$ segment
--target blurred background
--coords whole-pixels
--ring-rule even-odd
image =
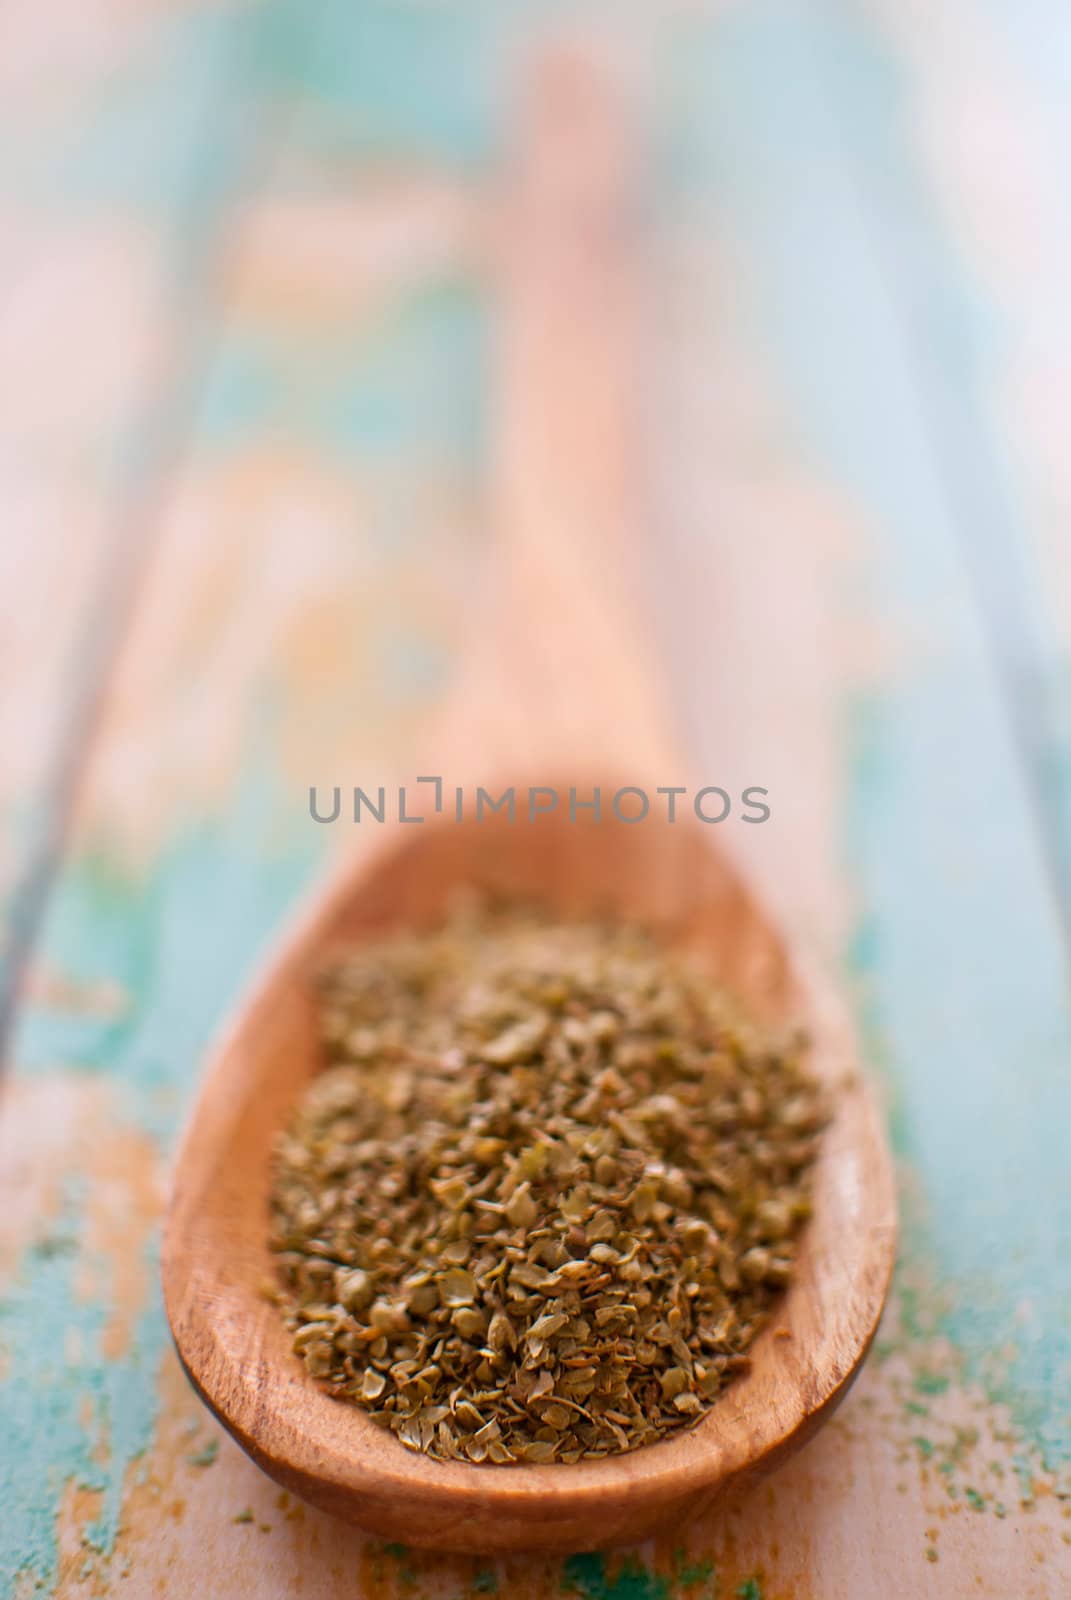
[[[1071,908],[1071,450],[1071,12],[1054,0],[669,0],[612,7],[442,0],[10,0],[0,19],[0,990],[7,1072],[0,1103],[0,1594],[341,1594],[579,1593],[591,1600],[1066,1593],[1071,1586],[1071,1273],[1069,919]],[[878,1353],[836,1423],[754,1498],[631,1562],[485,1565],[384,1551],[285,1500],[201,1414],[171,1356],[157,1285],[158,1229],[170,1155],[205,1045],[299,895],[350,837],[309,823],[308,788],[409,776],[481,616],[475,605],[492,540],[501,276],[523,107],[543,55],[563,43],[613,94],[633,173],[631,367],[642,512],[635,649],[659,664],[675,738],[701,782],[770,790],[771,822],[717,831],[787,924],[846,988],[888,1104],[903,1186],[904,1256]]]

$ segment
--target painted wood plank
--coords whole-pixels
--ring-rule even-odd
[[[254,41],[244,7],[220,8],[208,19],[176,15],[148,29],[134,13],[105,30],[78,6],[14,6],[4,14],[0,232],[0,508],[5,532],[0,557],[0,718],[6,734],[0,821],[0,1049],[55,869],[75,783],[86,755],[106,678],[152,536],[156,504],[188,430],[218,309],[220,246],[230,193],[246,179],[262,143],[247,50]]]
[[[945,0],[936,13],[943,47],[933,52],[890,6],[882,13],[882,26],[918,87],[918,165],[931,189],[934,214],[969,286],[969,303],[960,312],[975,432],[986,436],[984,462],[994,461],[1002,487],[986,520],[991,534],[974,552],[981,597],[999,648],[1049,845],[1054,879],[1066,923],[1071,902],[1071,801],[1067,747],[1071,713],[1068,697],[1068,641],[1071,636],[1071,573],[1065,527],[1071,492],[1062,420],[1066,413],[1071,336],[1065,288],[1071,268],[1071,190],[1068,183],[1068,105],[1059,80],[1071,57],[1067,12],[1059,6],[992,4],[977,14],[953,0]],[[978,478],[979,452],[960,471]]]
[[[451,652],[473,510],[471,472],[458,441],[457,400],[471,380],[471,322],[462,262],[471,248],[464,191],[417,173],[354,204],[341,182],[332,199],[284,185],[244,214],[234,248],[235,313],[212,372],[195,454],[165,509],[156,553],[116,672],[78,813],[71,852],[48,912],[41,960],[63,981],[25,1013],[16,1044],[17,1074],[4,1126],[12,1143],[11,1182],[25,1192],[4,1313],[4,1412],[17,1446],[10,1463],[4,1578],[17,1587],[19,1569],[76,1593],[103,1580],[103,1548],[113,1577],[123,1568],[126,1526],[143,1529],[135,1508],[156,1480],[172,1425],[186,1446],[175,1469],[213,1481],[188,1461],[210,1435],[172,1364],[159,1304],[154,1260],[167,1150],[208,1034],[328,841],[306,812],[308,782],[412,749],[430,692]],[[255,383],[234,380],[267,326],[280,327],[279,301],[311,310],[276,341]],[[355,439],[345,414],[362,382],[370,402],[385,403],[385,425]],[[36,1336],[51,1306],[80,1303],[61,1351]],[[347,344],[353,364],[309,365],[308,342]],[[282,445],[260,406],[288,404]],[[159,1528],[128,1559],[158,1560]],[[226,395],[254,388],[258,404],[244,415]],[[160,1365],[173,1417],[158,1424]],[[342,416],[333,447],[324,412]],[[437,394],[428,388],[427,371],[442,373]],[[327,249],[308,250],[317,229]],[[201,1539],[190,1527],[189,1560]]]
[[[912,1349],[920,1293],[931,1330],[950,1341],[916,1372],[917,1455],[933,1459],[929,1386],[943,1389],[968,1442],[979,1422],[966,1414],[988,1396],[1003,1439],[994,1479],[976,1483],[981,1458],[970,1442],[921,1498],[939,1530],[942,1594],[1008,1578],[1054,1594],[1070,1569],[1065,1506],[1067,1284],[1056,1256],[1071,1204],[1056,1126],[1066,1124],[1068,1013],[1062,922],[1045,835],[1017,727],[995,665],[987,597],[971,579],[972,540],[987,534],[982,559],[1022,560],[1014,526],[972,521],[973,489],[961,476],[994,443],[977,406],[961,320],[970,285],[955,276],[914,155],[905,67],[886,39],[844,16],[765,5],[693,40],[683,77],[692,86],[684,212],[701,238],[703,208],[723,233],[720,291],[751,358],[737,415],[757,388],[768,391],[769,429],[807,491],[794,514],[769,491],[754,532],[778,552],[753,560],[763,599],[752,593],[750,678],[766,686],[768,717],[785,695],[793,749],[800,681],[835,686],[825,717],[837,730],[841,817],[834,838],[852,865],[845,886],[863,899],[845,926],[874,1044],[883,1051],[913,1201],[903,1276],[907,1319],[891,1343],[894,1364]],[[833,542],[851,540],[838,606],[831,590],[776,680],[761,659],[763,615],[786,616],[777,595],[813,591],[813,562],[836,571],[812,539],[815,479],[828,508]],[[936,1514],[956,1488],[972,1510],[1044,1535],[1030,1557],[977,1521],[966,1537],[949,1539]],[[704,507],[695,481],[674,488],[695,542],[749,507],[711,488]],[[1004,593],[996,620],[1013,652],[1027,647],[1022,594]],[[844,640],[849,671],[807,666],[807,657],[830,636]],[[793,808],[826,780],[800,765],[785,779]],[[785,858],[769,865],[770,886],[791,906],[798,874]],[[760,501],[775,443],[745,451]],[[887,1538],[900,1544],[899,1503],[888,1480]],[[724,365],[709,359],[710,390],[725,392]],[[767,752],[761,734],[742,733],[752,760]],[[957,401],[962,412],[951,438],[940,411]],[[711,718],[711,756],[725,748]],[[738,591],[730,610],[747,627]]]
[[[10,785],[15,807],[38,831],[10,852],[19,929],[11,975],[24,955],[44,903],[65,806],[88,744],[89,720],[120,622],[122,592],[159,520],[157,503],[200,398],[221,286],[214,279],[230,193],[259,151],[257,38],[241,8],[133,29],[84,61],[75,45],[63,62],[65,99],[45,98],[32,125],[33,92],[8,102],[26,144],[4,140],[13,193],[6,219],[23,255],[7,257],[4,389],[6,506],[6,643],[20,672],[5,680],[4,723],[16,759]],[[142,1129],[172,1128],[176,1106],[156,1062],[140,1059],[139,1125],[111,1056],[131,1032],[128,984],[147,977],[151,945],[122,920],[134,882],[96,838],[76,851],[77,869],[60,883],[59,926],[31,976],[30,1044],[16,1046],[22,1072],[4,1102],[3,1128],[12,1228],[5,1231],[2,1348],[5,1432],[0,1590],[17,1593],[87,1559],[78,1542],[88,1524],[90,1544],[114,1537],[126,1466],[149,1436],[161,1339],[152,1256],[161,1187],[159,1150]],[[190,494],[166,537],[178,561],[200,513],[193,558],[208,605],[225,563],[211,543],[214,494],[240,508],[241,463]],[[111,790],[97,795],[111,843],[133,811],[144,822],[158,800],[169,842],[179,825],[166,770],[155,793],[142,791],[137,736],[110,763]],[[254,514],[298,522],[318,508],[277,493],[284,472],[249,492]],[[159,645],[155,668],[177,671],[167,575],[155,607],[141,613]],[[401,632],[376,639],[397,661],[398,699],[418,691],[426,666]],[[323,669],[326,641],[309,606],[290,646]],[[374,271],[395,226],[388,204],[359,242]],[[27,7],[13,45],[34,90],[50,60],[26,50]],[[351,492],[328,484],[321,496],[336,529],[354,511]],[[85,1314],[55,1342],[41,1332],[73,1295]],[[230,566],[237,583],[257,556],[246,524]],[[213,758],[198,741],[208,698],[194,699],[186,744]],[[267,589],[250,598],[250,618],[287,574],[267,572]],[[137,710],[152,725],[162,708],[147,686]],[[197,642],[184,636],[186,675],[196,674]],[[135,853],[145,833],[132,829],[122,842]],[[112,702],[130,692],[122,678],[110,686]],[[301,569],[293,606],[309,598]],[[85,1193],[95,1196],[94,1221],[82,1211]],[[67,961],[67,938],[85,959]],[[403,249],[415,243],[403,219]],[[56,382],[66,365],[74,382]]]

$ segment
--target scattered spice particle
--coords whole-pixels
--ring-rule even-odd
[[[210,1466],[216,1461],[219,1449],[219,1437],[212,1437],[201,1450],[188,1455],[186,1459],[191,1466],[202,1468]]]
[[[562,1567],[562,1587],[565,1592],[579,1594],[583,1600],[669,1600],[670,1588],[667,1578],[631,1557],[610,1566],[602,1554],[593,1552],[568,1557]]]
[[[389,1556],[397,1562],[397,1575],[401,1583],[408,1588],[416,1584],[416,1574],[412,1565],[410,1549],[402,1543],[393,1541],[388,1543],[383,1547],[385,1555]]]
[[[235,1524],[248,1524],[254,1522],[254,1515],[251,1509],[247,1507],[233,1517],[232,1520]]]
[[[42,1260],[48,1260],[60,1255],[72,1253],[77,1250],[77,1241],[73,1236],[62,1233],[55,1233],[41,1237],[30,1248],[30,1253]]]
[[[736,1591],[738,1600],[763,1600],[763,1592],[761,1584],[758,1578],[753,1576],[739,1585]]]
[[[939,1559],[939,1554],[937,1549],[932,1544],[926,1548],[925,1555],[926,1560],[931,1563],[936,1563]]]
[[[984,1497],[974,1488],[969,1486],[964,1491],[966,1500],[973,1510],[978,1511],[984,1511],[986,1503]]]
[[[472,1580],[471,1586],[474,1591],[483,1594],[497,1594],[499,1586],[499,1581],[497,1573],[494,1568],[486,1567],[477,1571]]]
[[[710,1581],[714,1574],[714,1563],[708,1558],[701,1558],[694,1562],[687,1562],[684,1557],[684,1552],[680,1551],[678,1556],[675,1574],[676,1580],[683,1588],[692,1588]]]
[[[944,1484],[945,1493],[931,1508],[943,1516],[967,1516],[979,1508],[1002,1520],[1016,1513],[1020,1506],[1014,1492],[1005,1503],[998,1495],[1008,1493],[1013,1473],[1018,1476],[1024,1514],[1036,1506],[1038,1492],[1071,1496],[1071,1475],[1050,1476],[1028,1431],[1007,1421],[1006,1408],[1015,1404],[1008,1364],[1017,1358],[1014,1349],[997,1351],[992,1362],[974,1363],[949,1335],[959,1306],[946,1286],[935,1280],[932,1269],[916,1245],[927,1237],[928,1219],[920,1213],[906,1230],[908,1251],[898,1267],[895,1288],[886,1317],[887,1332],[878,1356],[887,1363],[881,1380],[889,1399],[879,1398],[881,1423],[889,1429],[897,1464],[912,1463],[911,1483],[896,1483],[899,1495],[922,1494],[925,1504],[933,1503],[936,1484]],[[955,1427],[948,1414],[954,1388],[956,1412],[965,1407],[977,1413],[977,1427]],[[982,1500],[981,1509],[965,1492],[969,1484]],[[935,1480],[934,1469],[944,1461],[943,1474]],[[928,1438],[916,1432],[925,1419]],[[1001,1449],[1001,1459],[989,1459],[993,1449]],[[1071,1518],[1071,1502],[1063,1507],[1063,1515]]]

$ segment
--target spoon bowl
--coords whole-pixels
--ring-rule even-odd
[[[879,1116],[854,1063],[850,1031],[828,996],[800,971],[781,938],[697,822],[570,822],[566,814],[512,826],[504,815],[475,822],[428,824],[399,842],[397,829],[325,894],[280,953],[217,1051],[178,1161],[164,1250],[163,1278],[167,1312],[182,1363],[201,1396],[247,1452],[280,1483],[316,1505],[393,1540],[457,1551],[570,1550],[634,1541],[674,1526],[801,1445],[844,1395],[873,1339],[895,1254],[893,1183]],[[313,975],[333,950],[391,929],[434,923],[460,884],[537,899],[564,917],[604,910],[653,927],[670,942],[687,946],[760,1023],[774,1027],[801,1024],[813,1039],[812,1068],[829,1087],[833,1110],[814,1171],[814,1214],[803,1232],[795,1276],[752,1348],[752,1363],[692,1429],[628,1454],[575,1465],[498,1467],[443,1463],[409,1451],[357,1407],[328,1397],[293,1353],[283,1319],[263,1291],[274,1269],[266,1239],[271,1144],[319,1062]]]

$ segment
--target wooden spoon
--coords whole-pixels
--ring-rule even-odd
[[[446,779],[445,817],[418,825],[374,828],[374,846],[347,868],[282,947],[216,1052],[178,1159],[162,1257],[165,1300],[177,1350],[196,1389],[246,1451],[279,1482],[315,1504],[389,1538],[450,1551],[575,1550],[641,1539],[676,1524],[799,1446],[843,1397],[873,1338],[894,1258],[895,1196],[880,1117],[855,1067],[849,1026],[732,870],[683,796],[677,818],[627,823],[610,814],[610,797],[624,783],[655,790],[679,782],[643,630],[630,607],[628,572],[637,547],[626,538],[636,503],[626,398],[637,391],[630,365],[635,312],[621,122],[613,98],[583,61],[556,59],[540,76],[506,241],[496,539],[499,562],[490,581],[489,616],[426,766]],[[329,1398],[307,1374],[262,1286],[273,1270],[266,1241],[269,1147],[319,1061],[310,975],[333,945],[434,919],[459,883],[538,895],[566,913],[605,903],[698,948],[714,973],[765,1023],[801,1022],[814,1037],[813,1067],[835,1087],[835,1116],[824,1137],[795,1278],[753,1349],[753,1363],[695,1428],[628,1455],[573,1465],[497,1467],[442,1463],[408,1451],[357,1408]],[[475,783],[516,787],[518,817],[470,815]],[[587,800],[597,782],[605,809],[601,821],[571,821],[565,797],[570,784]],[[527,785],[557,783],[563,796],[555,812],[526,821]],[[465,784],[470,817],[452,820],[452,783]]]

